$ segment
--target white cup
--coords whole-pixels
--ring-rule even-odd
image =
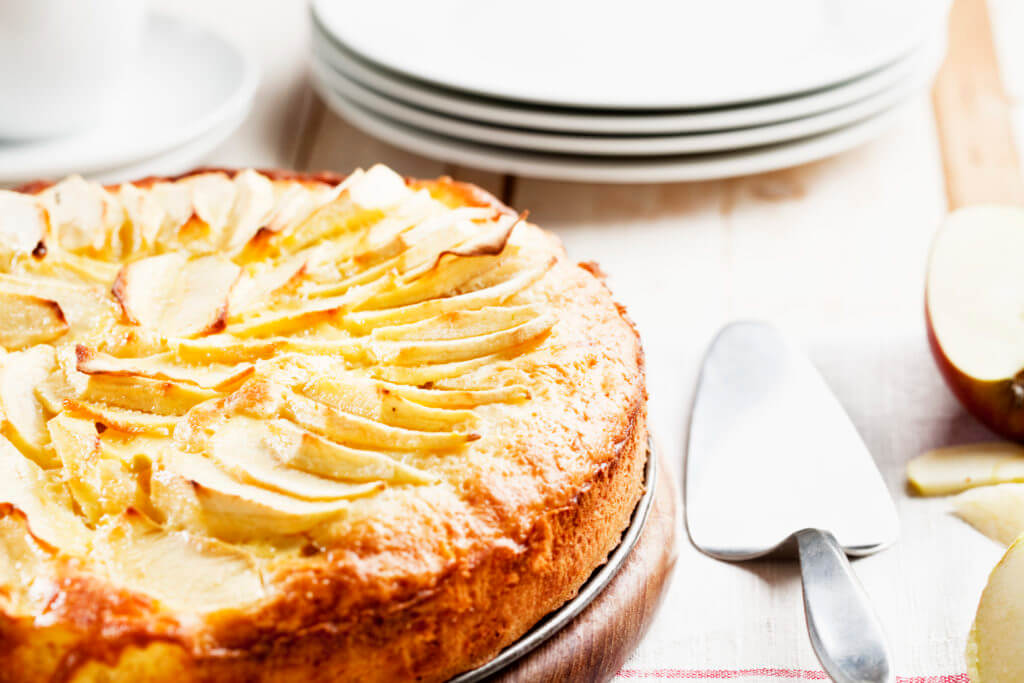
[[[76,131],[99,121],[114,101],[117,89],[122,86],[139,55],[145,16],[145,0],[0,0],[0,139],[21,140],[54,136]]]

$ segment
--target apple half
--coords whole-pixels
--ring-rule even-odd
[[[1021,265],[1021,256],[1024,252],[1024,209],[1006,206],[974,206],[958,210],[949,215],[933,243],[927,274],[926,309],[929,342],[941,372],[953,392],[967,410],[996,433],[1017,441],[1024,441],[1024,270]]]

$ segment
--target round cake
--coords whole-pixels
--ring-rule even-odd
[[[0,194],[0,681],[440,681],[485,662],[573,595],[618,543],[642,492],[647,433],[642,351],[635,330],[592,267],[568,262],[558,241],[478,188],[446,179],[406,180],[384,166],[345,176],[214,170],[106,187],[76,177]]]

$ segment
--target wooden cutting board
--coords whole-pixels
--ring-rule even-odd
[[[668,578],[675,563],[677,529],[681,526],[677,516],[680,511],[674,471],[659,453],[658,474],[652,507],[643,533],[622,567],[602,593],[568,626],[538,648],[492,679],[501,683],[538,683],[550,681],[606,681],[616,673],[639,643],[651,623],[668,585]]]
[[[1015,143],[1011,114],[1011,103],[1002,83],[989,13],[986,0],[954,0],[950,13],[947,55],[934,84],[932,98],[945,176],[948,201],[950,210],[973,204],[988,203],[1024,205],[1024,181]]]

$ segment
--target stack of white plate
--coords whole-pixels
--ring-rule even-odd
[[[38,179],[58,179],[74,172],[105,182],[128,180],[149,175],[171,175],[190,169],[204,158],[243,122],[251,106],[259,80],[259,66],[226,38],[182,20],[163,15],[152,15],[147,21],[143,52],[132,78],[109,109],[112,113],[96,127],[61,137],[27,141],[0,141],[0,185],[14,185]]]
[[[404,0],[313,0],[312,67],[316,88],[329,106],[355,126],[385,141],[434,158],[500,172],[551,178],[615,182],[694,180],[747,174],[795,165],[841,152],[873,137],[889,126],[906,101],[927,87],[944,55],[947,0],[638,0],[613,4],[592,0],[518,0],[515,4],[450,0],[411,3]]]

